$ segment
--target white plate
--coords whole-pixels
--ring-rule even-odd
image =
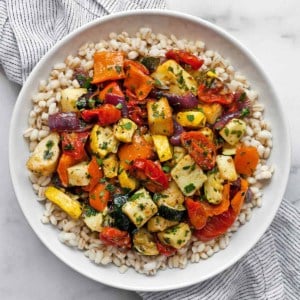
[[[184,287],[207,279],[217,274],[232,265],[251,249],[263,234],[272,221],[281,202],[287,182],[290,165],[290,140],[285,118],[282,113],[281,104],[270,82],[252,54],[242,45],[227,33],[218,27],[198,18],[174,12],[173,11],[136,11],[117,14],[102,18],[86,25],[75,31],[56,44],[40,61],[30,75],[23,87],[17,100],[11,121],[9,147],[9,159],[11,175],[16,194],[21,208],[30,225],[42,242],[60,259],[75,270],[92,279],[108,285],[129,290],[150,291],[166,290]],[[77,49],[85,42],[107,39],[110,32],[117,32],[126,31],[133,34],[142,26],[150,26],[155,33],[174,34],[179,38],[198,39],[205,41],[208,49],[216,50],[224,57],[229,58],[233,66],[247,77],[252,86],[259,92],[261,101],[266,105],[265,119],[271,123],[272,127],[274,147],[268,164],[275,164],[275,173],[269,184],[264,188],[263,207],[255,210],[251,221],[241,227],[233,237],[228,247],[208,259],[195,264],[189,264],[186,269],[170,269],[158,272],[157,276],[147,277],[130,270],[124,274],[120,274],[115,266],[98,266],[90,262],[81,251],[77,251],[62,244],[58,241],[58,231],[52,227],[43,225],[40,220],[43,210],[43,206],[35,201],[36,196],[32,190],[25,164],[29,154],[27,145],[22,136],[23,132],[27,127],[28,116],[31,109],[31,96],[36,92],[40,79],[46,79],[53,65],[64,60],[66,56],[71,53],[75,54]]]

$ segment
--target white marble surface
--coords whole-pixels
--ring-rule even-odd
[[[254,0],[250,1],[212,0],[167,0],[169,8],[201,17],[224,28],[247,46],[261,62],[274,85],[285,108],[290,124],[292,140],[292,167],[285,197],[300,208],[300,143],[299,137],[300,121],[299,79],[300,61],[300,20],[298,12],[300,11],[300,2],[296,0],[278,0],[268,1]],[[20,210],[15,197],[9,175],[8,160],[8,127],[4,124],[9,124],[15,100],[19,91],[19,87],[7,81],[1,69],[0,78],[1,103],[0,116],[1,124],[0,128],[1,144],[0,150],[1,164],[0,172],[2,180],[0,182],[1,197],[0,204],[0,234],[1,238],[0,257],[0,299],[7,300],[22,299],[87,299],[140,299],[135,293],[111,288],[92,281],[75,272],[65,265],[50,253],[41,243],[30,228]]]

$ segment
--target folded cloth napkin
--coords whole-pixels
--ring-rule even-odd
[[[291,204],[287,200],[283,200],[279,210],[273,222],[270,227],[252,250],[233,266],[211,279],[187,288],[165,292],[144,292],[138,293],[146,300],[180,300],[184,299],[203,300],[210,300],[214,299],[221,300],[243,300],[268,299],[272,300],[295,299],[300,300],[300,212]]]
[[[300,299],[300,212],[284,199],[282,204],[271,226],[257,244],[249,253],[233,266],[215,277],[202,283],[183,289],[166,292],[148,293],[138,293],[145,299],[203,299],[233,299]],[[147,8],[165,8],[165,0],[84,0],[1,0],[0,5],[0,61],[9,79],[20,84],[24,82],[35,65],[48,49],[69,32],[86,23],[101,16],[125,10]]]
[[[127,10],[142,9],[161,9],[165,8],[165,0],[50,0],[0,0],[0,62],[7,76],[10,80],[20,84],[24,82],[33,68],[40,59],[54,44],[71,31],[90,21],[105,15]]]

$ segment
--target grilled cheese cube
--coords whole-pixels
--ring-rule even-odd
[[[193,77],[179,65],[176,61],[172,60],[168,60],[157,67],[156,71],[150,75],[162,86],[165,86],[169,88],[170,93],[173,93],[179,95],[183,95],[189,92],[193,93],[195,96],[197,93],[197,83]]]
[[[71,197],[60,190],[52,186],[50,186],[46,188],[45,193],[46,198],[58,206],[64,211],[71,217],[74,219],[77,219],[81,216],[82,212],[81,203]]]
[[[77,112],[79,111],[76,104],[78,99],[83,95],[87,93],[87,89],[85,88],[66,88],[61,91],[61,99],[60,104],[62,113],[63,112]]]
[[[238,144],[234,145],[231,145],[227,143],[225,143],[222,147],[222,154],[225,155],[229,156],[237,154],[236,153],[236,152]]]
[[[98,125],[94,125],[94,126],[91,132],[90,139],[90,147],[93,153],[97,155],[102,158],[106,156],[109,153],[117,153],[119,141],[114,136],[112,128],[108,126],[104,127],[102,127]]]
[[[142,188],[135,192],[128,201],[122,206],[122,210],[136,226],[138,228],[142,227],[151,217],[157,213],[158,209],[156,205],[151,198],[151,197],[149,193],[146,189]]]
[[[179,223],[176,221],[174,221],[168,220],[160,216],[153,216],[147,223],[147,227],[148,231],[153,232],[158,232],[163,231],[168,228],[177,224]]]
[[[221,116],[222,112],[222,108],[221,104],[217,103],[213,103],[211,104],[200,104],[199,103],[198,108],[202,110],[206,117],[206,121],[210,124],[214,124],[219,117]]]
[[[133,121],[127,118],[121,118],[116,125],[115,124],[113,129],[114,133],[114,136],[120,141],[126,143],[130,143],[134,134],[134,133],[138,127]]]
[[[234,162],[231,156],[219,155],[217,155],[216,159],[216,163],[218,167],[219,172],[222,179],[230,181],[234,181],[238,178],[237,171],[236,173]]]
[[[185,111],[183,112],[178,112],[176,116],[176,120],[181,126],[191,128],[199,128],[204,127],[206,122],[206,118],[204,114],[202,112],[198,111]]]
[[[103,214],[100,212],[99,212],[94,215],[85,216],[87,215],[85,215],[83,220],[84,222],[90,230],[94,231],[101,232],[103,227],[103,219],[104,221]]]
[[[154,135],[163,135],[170,136],[173,134],[174,128],[172,116],[172,110],[169,104],[167,99],[163,97],[159,101],[149,100],[147,102],[148,122],[150,129],[151,134]]]
[[[111,153],[106,157],[103,160],[103,165],[102,165],[105,177],[109,178],[113,178],[118,176],[118,170],[119,164],[118,159],[116,154]]]
[[[68,168],[67,170],[68,176],[68,181],[69,185],[74,186],[84,186],[88,185],[90,181],[90,177],[88,169],[89,163],[87,162],[82,162],[80,163]]]
[[[172,150],[172,146],[171,146],[167,137],[163,135],[152,135],[153,142],[157,153],[160,161],[163,162],[171,159],[173,155]]]
[[[212,130],[208,127],[204,127],[199,130],[199,131],[204,135],[211,141],[215,140],[214,139],[214,134]]]
[[[39,175],[48,176],[52,174],[56,169],[59,158],[60,151],[59,146],[60,137],[58,133],[53,132],[49,135],[40,141],[31,155],[26,164],[27,168],[34,173]]]
[[[181,191],[177,185],[174,181],[172,181],[169,183],[169,187],[158,194],[159,196],[157,202],[158,206],[164,205],[164,204],[171,207],[175,207],[183,204],[184,201],[184,197]]]
[[[234,118],[235,119],[230,120],[220,131],[219,133],[222,137],[228,144],[233,145],[237,144],[244,134],[245,134],[246,130],[246,123],[242,120]]]
[[[171,246],[177,249],[179,249],[185,246],[189,241],[190,240],[192,235],[191,230],[188,224],[186,223],[181,223],[169,228],[162,232],[157,233],[158,238],[163,244]]]
[[[203,172],[201,168],[197,165],[190,155],[187,155],[182,158],[172,170],[171,175],[174,180],[177,184],[180,189],[185,196],[192,196],[203,184],[206,181],[207,177]]]

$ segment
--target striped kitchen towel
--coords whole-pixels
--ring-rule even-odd
[[[259,299],[263,300],[267,299],[272,300],[300,300],[300,212],[291,204],[287,200],[283,200],[280,208],[271,226],[252,250],[233,266],[211,279],[196,285],[187,288],[165,292],[143,292],[139,293],[144,300],[215,300],[254,300]]]
[[[90,21],[105,15],[127,10],[142,9],[161,9],[165,8],[165,0],[50,0],[0,0],[0,62],[7,76],[10,80],[20,84],[24,82],[33,68],[44,54],[58,41],[67,34],[82,25]]]

